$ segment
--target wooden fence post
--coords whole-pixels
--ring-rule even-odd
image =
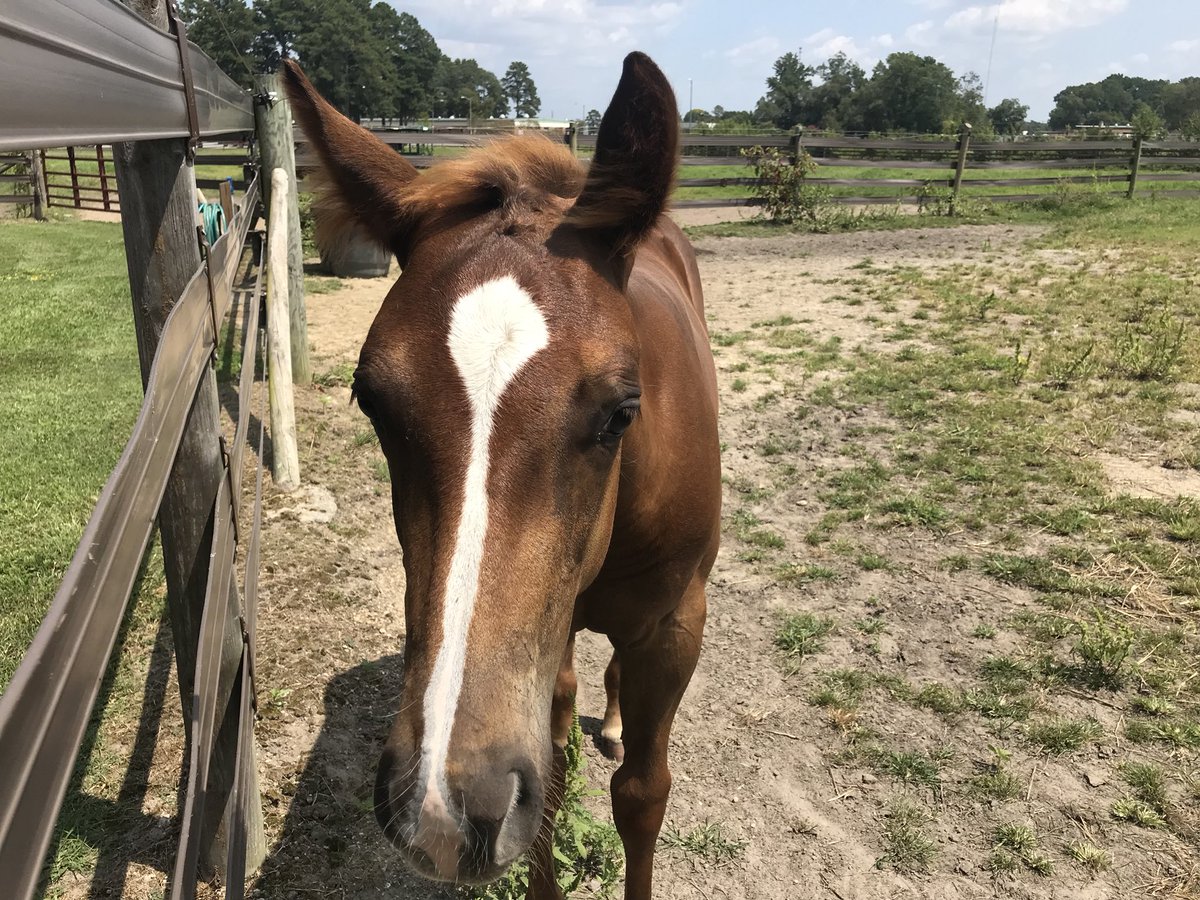
[[[802,127],[797,126],[790,138],[790,149],[793,165],[798,167],[802,163],[804,152],[802,140]]]
[[[196,226],[194,169],[188,164],[186,139],[166,139],[113,145],[114,168],[121,187],[122,224],[142,377],[145,386],[166,318],[201,262]],[[218,395],[214,370],[210,365],[202,376],[160,508],[158,520],[167,586],[167,600],[189,747],[195,666],[212,542],[216,491],[225,474]],[[235,775],[241,702],[238,673],[242,655],[242,634],[235,602],[223,630],[217,709],[221,711],[208,778],[199,865],[207,873],[225,874],[225,846],[236,811],[229,804]],[[258,868],[267,853],[261,814],[247,821],[247,872]],[[168,30],[166,3],[145,0],[132,8],[157,27]],[[262,807],[256,791],[247,801],[249,808]],[[235,572],[230,573],[232,597],[238,595]]]
[[[571,122],[568,127],[568,143],[572,156],[578,157],[579,132],[582,122]]]
[[[1136,191],[1141,159],[1143,139],[1140,135],[1134,138],[1133,152],[1131,157],[1129,181],[1127,193],[1127,199],[1133,199]]]
[[[30,173],[33,184],[33,216],[35,220],[43,222],[46,218],[46,209],[48,205],[44,150],[35,150],[30,153]]]
[[[289,105],[277,75],[260,75],[255,77],[255,120],[262,172],[270,173],[279,167],[286,172],[289,188],[287,215],[289,221],[287,255],[292,379],[295,384],[308,384],[313,380],[308,346],[304,281],[302,235],[300,225],[292,118]],[[271,185],[264,184],[264,197],[269,210],[272,203]]]
[[[958,146],[958,155],[952,189],[952,194],[950,207],[952,215],[956,212],[959,194],[964,172],[966,168],[969,146],[972,130],[972,126],[968,123],[964,122],[960,131]]]
[[[268,217],[268,291],[267,314],[268,348],[268,373],[272,446],[272,473],[276,484],[281,490],[290,491],[298,487],[300,478],[292,385],[288,377],[292,367],[289,330],[287,324],[289,305],[288,295],[289,283],[287,261],[289,229],[288,202],[289,185],[287,173],[280,167],[271,172],[272,191]]]

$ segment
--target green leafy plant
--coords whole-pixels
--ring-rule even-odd
[[[552,852],[556,863],[556,875],[559,886],[567,897],[589,882],[595,889],[593,896],[604,898],[611,897],[623,869],[623,851],[619,836],[613,826],[596,819],[585,807],[582,800],[590,794],[583,771],[585,766],[582,750],[583,737],[577,716],[571,730],[566,748],[566,778],[564,796],[557,815]],[[470,900],[524,900],[529,884],[529,864],[523,859],[512,866],[502,878],[488,885],[473,889],[469,894]]]

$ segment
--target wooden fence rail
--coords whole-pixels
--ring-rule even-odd
[[[675,208],[755,206],[754,187],[759,183],[744,152],[759,147],[789,152],[795,162],[801,152],[811,157],[818,169],[805,183],[830,189],[830,202],[847,204],[922,203],[942,189],[947,191],[952,205],[963,195],[987,202],[1016,202],[1040,199],[1037,188],[1094,184],[1100,191],[1112,184],[1111,192],[1133,196],[1139,186],[1154,185],[1157,194],[1169,196],[1200,194],[1200,144],[1177,140],[1162,141],[1045,139],[1010,141],[973,141],[968,133],[957,140],[787,136],[783,135],[712,135],[691,133],[682,136],[683,155],[677,188],[684,191],[674,202]],[[451,153],[510,132],[489,133],[374,131],[377,138],[401,150],[418,169],[433,165],[440,157],[438,148]],[[929,177],[837,177],[839,168],[929,171]],[[553,139],[561,139],[577,147],[586,160],[595,146],[595,135],[547,133]],[[317,164],[302,135],[296,131],[296,165],[302,174]],[[688,169],[701,166],[740,169],[747,175],[687,177]],[[746,188],[742,196],[687,197],[689,189]],[[1045,176],[1036,174],[1038,170],[1092,170],[1090,174]],[[978,170],[1013,171],[993,178],[974,178],[971,174]],[[979,192],[981,188],[1014,188],[1016,192]],[[1158,189],[1158,184],[1188,185],[1184,188]],[[211,164],[222,164],[224,157],[209,156]],[[844,188],[871,189],[866,196]],[[1186,170],[1181,172],[1160,171],[1169,168]]]

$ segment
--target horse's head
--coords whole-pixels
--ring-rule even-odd
[[[631,54],[602,125],[593,164],[587,175],[566,149],[539,138],[503,141],[420,174],[403,158],[333,110],[292,63],[285,74],[295,113],[322,162],[325,189],[318,202],[320,231],[357,226],[397,256],[403,271],[370,328],[355,376],[356,397],[378,433],[391,473],[394,515],[406,571],[406,672],[402,703],[379,765],[376,812],[388,836],[421,874],[442,879],[491,879],[529,847],[538,830],[551,771],[550,707],[556,677],[570,633],[575,597],[596,577],[608,548],[623,453],[636,452],[640,395],[639,342],[624,292],[638,246],[663,211],[673,182],[679,123],[671,87],[649,57]]]

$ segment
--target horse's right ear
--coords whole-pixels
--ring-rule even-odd
[[[665,211],[673,186],[679,148],[680,123],[674,93],[662,70],[646,55],[635,51],[625,58],[622,76],[600,126],[595,153],[582,191],[566,222],[598,238],[610,259],[618,265],[618,278],[622,283],[627,279],[637,246]]]
[[[358,224],[371,239],[403,260],[408,226],[401,201],[404,187],[417,176],[416,168],[391,148],[341,114],[318,93],[297,63],[288,59],[283,66],[283,79],[296,118],[321,161],[322,170],[318,178],[317,200],[318,232],[331,236],[353,223]]]

